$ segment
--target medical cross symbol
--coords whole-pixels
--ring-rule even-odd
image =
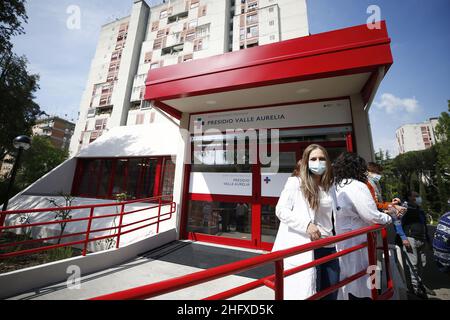
[[[270,177],[265,177],[264,181],[265,181],[267,185],[268,183],[272,180],[268,178]]]

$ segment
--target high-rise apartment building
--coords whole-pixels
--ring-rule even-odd
[[[402,154],[411,151],[415,151],[424,150],[429,148],[437,142],[439,142],[439,138],[437,137],[435,132],[438,122],[438,118],[430,118],[429,120],[422,123],[410,124],[406,124],[402,126],[396,130],[396,137],[399,148],[399,153]]]
[[[69,148],[71,138],[73,134],[75,125],[69,121],[56,116],[52,116],[54,117],[42,118],[37,120],[35,125],[32,128],[32,135],[44,136],[48,137],[53,145],[58,148],[65,150]]]
[[[81,100],[79,117],[69,151],[73,155],[101,135],[104,131],[116,126],[133,125],[148,125],[157,122],[177,120],[161,111],[152,108],[151,104],[143,100],[145,88],[145,80],[150,69],[166,66],[257,46],[309,35],[306,4],[306,0],[181,0],[165,1],[150,8],[144,0],[135,0],[132,7],[131,15],[102,26],[95,56],[92,62],[86,87]]]

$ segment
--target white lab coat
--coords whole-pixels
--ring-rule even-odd
[[[276,251],[290,248],[311,242],[310,238],[307,232],[307,228],[310,222],[314,222],[315,215],[315,211],[311,209],[303,194],[300,189],[300,178],[296,177],[290,177],[287,181],[278,201],[276,208],[276,214],[280,221],[279,228],[272,251]],[[316,293],[316,277],[315,268],[311,268],[284,278],[284,299],[289,300],[303,300],[311,296]],[[314,250],[303,253],[284,259],[284,269],[286,270],[311,262],[314,258]],[[333,215],[336,211],[336,199],[334,186],[330,190],[333,201]]]
[[[387,224],[391,222],[390,216],[377,210],[376,205],[366,184],[356,180],[349,180],[350,183],[343,186],[336,186],[337,203],[340,208],[337,215],[336,222],[336,234],[338,235],[366,227],[376,224]],[[369,267],[368,254],[367,247],[339,258],[340,268],[341,271],[340,276],[341,281],[346,278]],[[338,299],[343,299],[347,300],[349,292],[358,297],[371,297],[371,290],[367,283],[369,279],[369,274],[350,283],[339,290]],[[335,244],[338,252],[345,249],[362,243],[367,241],[367,235],[361,235]]]

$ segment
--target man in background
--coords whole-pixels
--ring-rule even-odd
[[[414,191],[411,191],[408,197],[408,201],[403,205],[407,207],[407,211],[401,219],[401,226],[405,235],[399,235],[402,239],[403,251],[406,262],[406,273],[409,274],[410,282],[413,291],[415,295],[423,299],[427,299],[429,295],[435,295],[435,293],[424,285],[423,280],[424,269],[426,265],[426,256],[425,249],[426,243],[430,244],[430,240],[427,231],[426,216],[424,212],[420,207],[422,200],[418,193]]]

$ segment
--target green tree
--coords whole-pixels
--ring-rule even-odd
[[[26,13],[25,6],[26,0],[2,0],[0,3],[0,52],[8,52],[12,49],[11,37],[24,33],[22,22],[26,23],[28,18]]]
[[[17,184],[20,189],[26,188],[29,185],[63,162],[68,157],[68,153],[66,150],[62,150],[54,146],[47,137],[39,136],[33,136],[32,141],[31,148],[23,153],[23,161],[17,177]]]
[[[438,139],[438,143],[436,144],[437,158],[437,170],[439,174],[438,185],[439,197],[441,205],[441,214],[449,210],[448,200],[450,195],[450,113],[450,100],[448,100],[448,112],[443,112],[439,118],[438,123],[436,127],[436,134]]]
[[[39,76],[34,74],[30,74],[27,68],[27,60],[24,56],[18,57],[12,50],[11,37],[25,33],[21,23],[27,23],[27,18],[24,0],[2,0],[0,3],[0,161],[2,161],[7,154],[13,154],[14,150],[12,144],[12,140],[17,136],[23,134],[30,134],[31,127],[34,123],[37,117],[41,114],[39,106],[34,101],[34,94],[39,88],[38,84]]]
[[[13,54],[12,60],[3,74],[3,79],[0,83],[0,160],[2,160],[7,153],[12,153],[13,149],[12,142],[15,137],[22,134],[30,134],[32,125],[34,124],[36,119],[41,113],[39,105],[33,101],[35,97],[34,94],[39,88],[38,84],[39,76],[28,73],[27,66],[27,61],[25,57],[19,57]]]

